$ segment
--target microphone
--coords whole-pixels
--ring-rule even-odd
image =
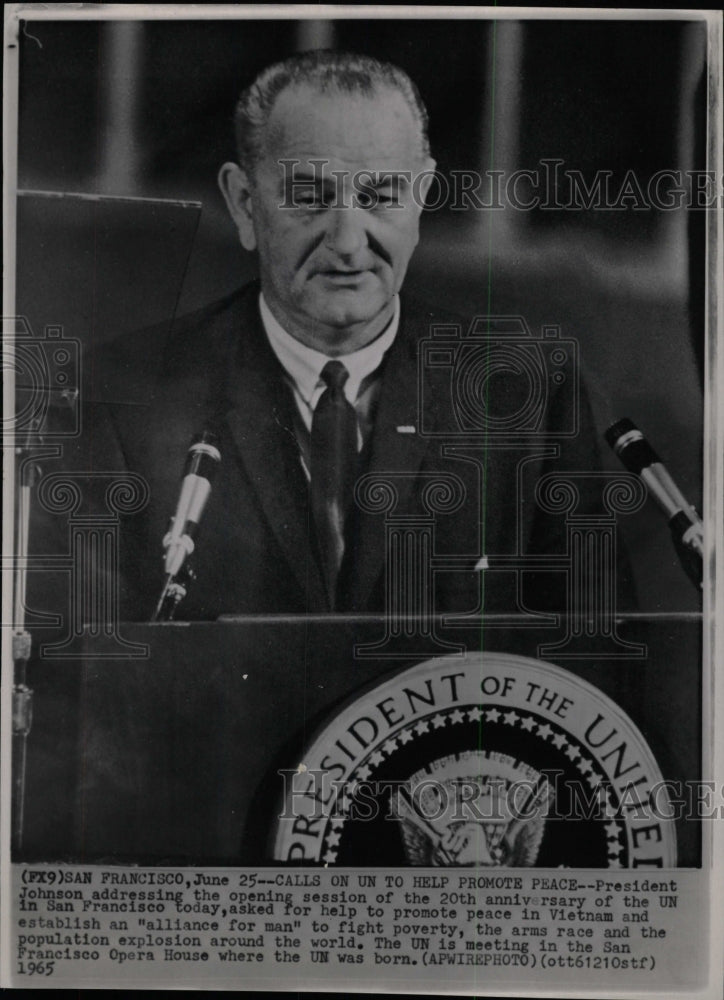
[[[181,489],[175,513],[170,522],[169,529],[163,540],[166,581],[152,620],[157,622],[170,596],[175,602],[171,610],[185,594],[185,587],[174,582],[189,555],[193,553],[200,520],[211,492],[211,486],[221,460],[217,435],[205,430],[192,442],[187,455]]]
[[[194,550],[194,541],[205,506],[211,491],[211,486],[221,458],[217,445],[217,436],[205,430],[191,445],[187,456],[181,490],[175,514],[171,520],[168,532],[162,541],[165,551],[165,571],[167,575],[176,576],[182,567],[185,560]]]
[[[627,469],[642,478],[652,496],[667,517],[675,545],[689,576],[698,587],[702,586],[704,545],[704,527],[701,519],[693,506],[688,503],[659,457],[643,434],[629,418],[622,418],[610,426],[605,433],[605,439]]]

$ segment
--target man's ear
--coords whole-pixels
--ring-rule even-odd
[[[419,209],[423,209],[429,190],[434,178],[434,174],[436,167],[436,161],[431,158],[427,158],[417,175],[424,174],[419,187],[419,196],[420,200]]]
[[[221,167],[218,177],[218,183],[228,209],[237,228],[242,246],[249,251],[255,250],[257,243],[253,219],[252,202],[252,187],[247,173],[237,164],[233,162],[226,162]]]

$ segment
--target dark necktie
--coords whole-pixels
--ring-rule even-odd
[[[342,362],[334,360],[327,362],[320,376],[327,386],[319,400],[313,414],[311,437],[311,489],[312,509],[331,609],[335,609],[336,583],[345,547],[344,534],[344,519],[351,502],[357,467],[357,422],[354,407],[347,401],[343,388],[350,374]]]

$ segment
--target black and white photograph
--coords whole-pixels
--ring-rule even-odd
[[[3,415],[2,986],[19,988],[146,988],[628,997],[643,991],[712,998],[721,990],[721,767],[717,558],[722,559],[722,219],[722,14],[712,11],[404,6],[5,5]]]

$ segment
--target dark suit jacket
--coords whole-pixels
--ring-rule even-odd
[[[85,434],[75,446],[74,465],[86,469],[131,470],[145,477],[151,498],[144,512],[123,518],[121,558],[121,615],[128,620],[148,620],[163,583],[162,541],[177,500],[186,453],[193,436],[206,427],[218,431],[222,461],[192,558],[197,577],[176,617],[209,620],[226,613],[317,613],[329,610],[316,554],[306,480],[300,464],[292,417],[293,400],[263,330],[258,310],[258,285],[252,284],[223,300],[175,322],[170,329],[146,331],[121,338],[102,360],[89,357]],[[522,598],[532,607],[564,610],[564,575],[547,569],[534,573],[506,569],[483,574],[475,568],[481,556],[565,556],[565,517],[544,513],[534,499],[535,482],[548,470],[583,471],[598,467],[597,450],[585,396],[577,397],[571,371],[560,388],[543,380],[544,405],[536,428],[510,436],[509,444],[468,427],[457,433],[452,384],[444,363],[430,371],[419,360],[420,341],[430,337],[432,326],[460,321],[403,299],[399,333],[384,362],[382,390],[366,458],[366,473],[388,480],[398,499],[393,511],[356,510],[340,579],[341,609],[356,612],[383,611],[386,598],[387,533],[404,517],[418,537],[433,531],[432,554],[439,563],[432,594],[423,585],[424,598],[437,612],[516,611]],[[526,406],[522,378],[504,371],[489,384],[489,412],[514,414]],[[463,500],[454,511],[429,510],[434,481],[441,472]],[[572,407],[578,407],[579,433],[553,446],[556,430],[568,425]],[[440,341],[454,346],[457,334],[453,328]],[[582,507],[597,501],[584,495]],[[422,612],[419,602],[408,610]]]

